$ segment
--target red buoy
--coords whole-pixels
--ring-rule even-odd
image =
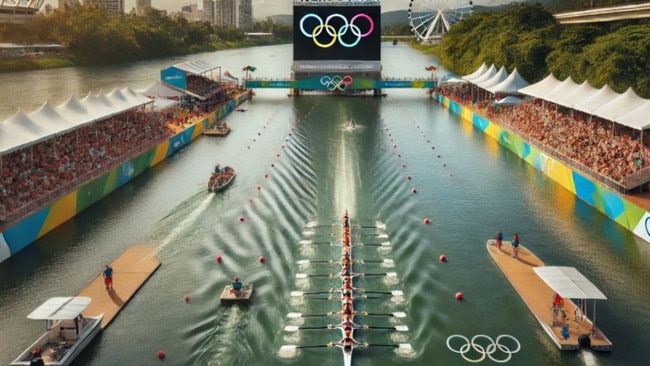
[[[223,262],[222,261],[222,256],[219,255],[216,257],[216,261],[219,263]]]
[[[396,144],[393,144],[393,148],[396,148],[397,147]]]
[[[257,186],[257,189],[258,191],[261,190],[261,186]]]
[[[187,304],[190,300],[189,295],[185,295],[184,300]]]
[[[406,168],[406,164],[402,164],[402,168]]]
[[[279,153],[278,153],[276,153],[276,157],[278,157],[279,159],[280,155]]]
[[[264,256],[260,256],[259,258],[259,262],[262,263],[266,262],[265,261],[265,260]]]
[[[244,222],[245,221],[244,217],[240,217],[239,220],[240,222]]]
[[[412,188],[411,192],[412,190],[412,193],[416,194],[414,193],[418,193],[417,192],[416,188]]]
[[[268,178],[268,174],[264,174],[264,177],[267,178]]]
[[[274,164],[272,162],[271,167],[274,167]]]
[[[408,180],[411,180],[412,178],[409,174],[407,177]]]
[[[429,218],[425,218],[424,221],[425,224],[429,224],[430,222]]]
[[[164,359],[166,356],[165,352],[161,350],[160,349],[157,353],[157,357],[160,359]]]
[[[463,298],[463,294],[461,292],[457,292],[459,293],[456,293],[455,298],[458,300],[462,300]]]
[[[401,158],[401,154],[398,154],[397,157],[400,158]]]
[[[447,260],[445,255],[441,255],[440,257],[440,261],[442,262],[446,262],[446,260]]]

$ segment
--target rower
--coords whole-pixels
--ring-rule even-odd
[[[235,276],[232,283],[232,287],[233,293],[238,294],[240,293],[243,287],[243,285],[238,276]]]
[[[341,260],[341,264],[343,265],[347,265],[351,263],[349,253],[345,252],[342,257]]]
[[[348,331],[344,331],[344,337],[337,343],[341,346],[342,346],[345,351],[351,351],[353,346],[359,344],[353,337],[352,339],[351,330],[346,330]]]
[[[351,292],[344,292],[342,298],[342,302],[346,304],[349,303],[353,303],[354,299]]]

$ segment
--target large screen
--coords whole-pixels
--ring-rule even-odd
[[[294,6],[293,10],[294,48],[294,61],[321,60],[381,60],[380,50],[381,32],[381,6]]]

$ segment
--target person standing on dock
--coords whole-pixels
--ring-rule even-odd
[[[515,231],[514,236],[511,244],[512,246],[512,257],[517,258],[518,256],[519,247],[520,239],[519,235]]]
[[[497,230],[496,243],[496,247],[498,251],[502,251],[501,250],[503,239],[503,234],[501,230]]]
[[[113,270],[111,266],[107,264],[106,263],[103,273],[104,281],[106,288],[107,291],[113,289]]]

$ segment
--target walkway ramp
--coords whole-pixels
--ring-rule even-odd
[[[504,241],[500,252],[496,247],[496,240],[492,239],[487,241],[487,250],[497,265],[508,279],[555,344],[562,350],[578,350],[583,346],[587,346],[596,351],[611,351],[612,344],[587,316],[587,309],[579,306],[568,298],[565,299],[563,308],[554,310],[553,304],[556,292],[568,294],[576,294],[570,296],[580,296],[582,300],[604,298],[604,295],[581,275],[584,280],[600,294],[595,297],[585,293],[579,295],[575,292],[565,292],[561,287],[566,286],[566,281],[555,289],[549,286],[536,272],[535,268],[545,268],[540,272],[555,273],[554,269],[567,267],[546,267],[542,261],[524,246],[519,246],[518,258],[512,257],[512,248],[509,241]],[[568,337],[563,336],[563,329],[566,331],[568,325]],[[575,290],[575,285],[566,287]]]
[[[99,275],[76,296],[86,296],[92,299],[91,305],[84,310],[83,315],[95,315],[105,313],[101,325],[102,329],[106,328],[140,288],[159,267],[160,263],[156,256],[156,246],[152,245],[133,246],[127,250],[111,264],[113,271],[113,290],[107,291],[105,287],[102,272],[105,263],[98,263]]]

